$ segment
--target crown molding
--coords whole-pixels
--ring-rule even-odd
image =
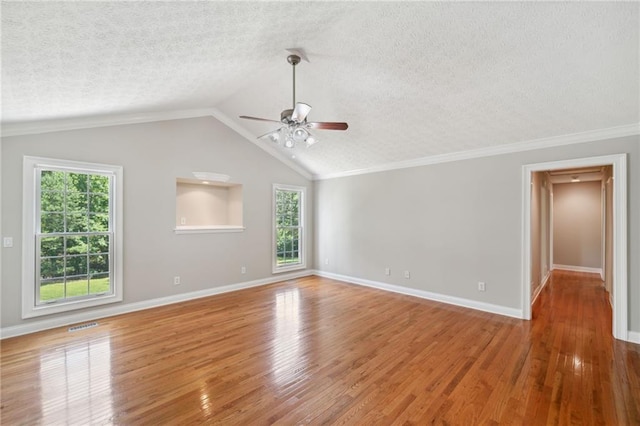
[[[547,148],[603,140],[640,134],[640,123],[636,123],[602,129],[530,140],[496,146],[443,154],[384,164],[367,168],[324,174],[312,174],[306,169],[267,144],[260,143],[255,136],[216,108],[197,109],[129,114],[101,116],[78,118],[2,124],[0,128],[0,133],[2,137],[44,133],[60,131],[161,121],[212,116],[307,179],[312,180],[324,180],[435,164]]]
[[[246,130],[216,108],[203,108],[197,109],[129,114],[100,116],[55,120],[47,120],[30,122],[1,124],[1,137],[27,135],[72,130],[133,124],[211,116],[227,126],[307,179],[312,181],[313,177],[311,173],[273,148],[257,140],[256,136]]]
[[[377,166],[349,171],[325,174],[318,174],[313,176],[313,180],[324,180],[408,168],[485,157],[554,147],[636,135],[640,135],[640,123],[626,125],[557,136],[530,140],[496,146],[456,152],[385,164]]]
[[[196,109],[172,111],[165,111],[97,116],[72,118],[68,119],[47,120],[19,123],[2,123],[1,130],[2,137],[45,133],[61,131],[102,127],[133,124],[179,119],[194,118],[213,115],[209,108]]]

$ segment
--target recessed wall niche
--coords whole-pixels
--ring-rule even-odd
[[[244,231],[243,222],[243,207],[242,184],[187,178],[176,178],[176,222],[175,233],[239,232]]]

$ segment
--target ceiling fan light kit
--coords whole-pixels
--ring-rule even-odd
[[[347,130],[348,124],[344,122],[307,122],[307,117],[312,107],[310,105],[300,102],[296,102],[295,81],[295,67],[300,63],[301,57],[295,54],[287,56],[288,63],[292,65],[293,73],[293,108],[281,111],[280,122],[284,125],[278,129],[257,137],[260,138],[267,138],[271,141],[278,144],[282,143],[283,147],[292,149],[299,143],[304,143],[308,148],[318,142],[318,138],[309,131],[309,129],[330,130]],[[278,121],[269,119],[247,116],[240,116],[240,118],[245,119],[278,123]]]

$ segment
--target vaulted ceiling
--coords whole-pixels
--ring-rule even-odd
[[[319,177],[416,159],[639,123],[639,13],[640,3],[508,2],[431,3],[427,2],[2,2],[2,134],[27,124],[100,119],[100,123],[144,116],[176,117],[211,113],[272,153]],[[239,114],[279,119],[281,110],[292,107],[291,66],[286,62],[287,48],[302,48],[309,59],[297,67],[297,99],[312,105],[309,121],[347,121],[348,131],[316,131],[321,142],[311,147],[287,150],[255,137],[277,128],[277,124],[240,120]]]

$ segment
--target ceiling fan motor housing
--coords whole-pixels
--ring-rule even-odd
[[[281,112],[281,122],[285,124],[285,125],[289,125],[294,124],[294,123],[291,118],[293,114],[293,109],[286,109]]]

